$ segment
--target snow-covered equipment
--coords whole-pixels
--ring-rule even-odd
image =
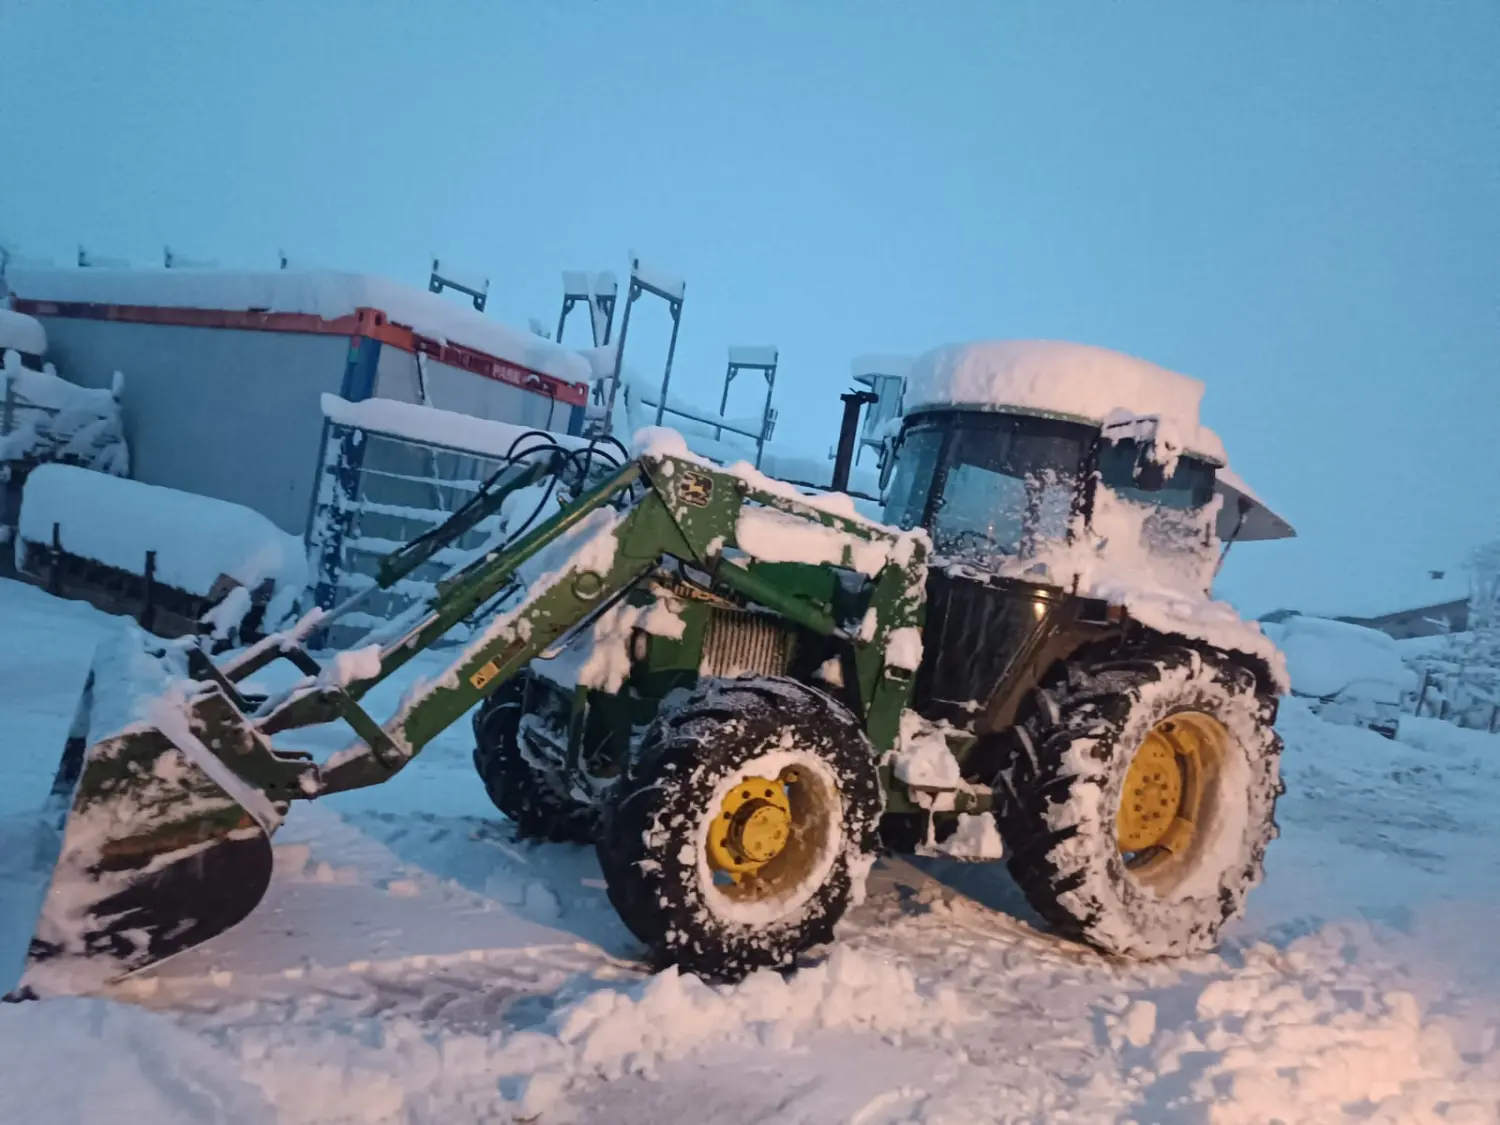
[[[1293,694],[1308,698],[1311,710],[1327,721],[1366,727],[1392,739],[1396,736],[1403,698],[1416,691],[1418,675],[1404,663],[1398,643],[1385,633],[1350,623],[1305,615],[1294,615],[1267,629],[1285,655]]]
[[[135,617],[146,630],[168,637],[202,633],[223,640],[273,631],[294,611],[307,586],[307,565],[302,540],[283,532],[257,513],[237,505],[63,464],[46,464],[31,471],[24,488],[14,548],[16,570],[57,594],[88,600],[106,610]]]
[[[0,468],[9,480],[19,481],[36,465],[56,462],[120,476],[129,473],[128,449],[123,428],[120,399],[124,380],[117,374],[109,389],[84,388],[58,377],[51,364],[29,366],[20,350],[0,350]]]
[[[308,268],[248,271],[203,269],[50,269],[13,267],[7,272],[15,309],[42,323],[53,352],[66,357],[69,381],[107,391],[117,367],[128,375],[123,401],[134,479],[251,507],[292,534],[303,534],[321,482],[316,471],[324,429],[318,401],[326,393],[352,401],[379,399],[418,403],[529,427],[577,432],[583,426],[592,368],[580,354],[475,311],[472,301],[375,276]]]
[[[65,817],[56,872],[35,933],[24,986],[35,993],[70,991],[150,964],[232,925],[253,909],[271,878],[270,838],[294,801],[385,782],[474,705],[475,765],[492,800],[525,834],[594,843],[612,903],[657,963],[730,980],[829,940],[882,845],[988,860],[1004,853],[1035,907],[1061,930],[1120,956],[1155,957],[1207,950],[1259,878],[1280,785],[1274,718],[1285,667],[1271,642],[1205,593],[1218,551],[1214,473],[1223,451],[1196,423],[1198,383],[1122,357],[1059,346],[1010,345],[940,351],[922,361],[895,455],[887,524],[860,518],[847,495],[807,496],[742,464],[726,469],[692,455],[675,432],[644,431],[631,458],[604,444],[527,446],[441,527],[388,555],[376,582],[389,588],[519,497],[537,496],[532,517],[462,562],[381,642],[319,662],[303,643],[349,603],[216,665],[199,647],[152,652],[126,638],[101,650],[54,790]],[[360,698],[462,622],[475,629],[444,675],[415,684],[383,725],[361,708]],[[323,762],[272,747],[275,734],[341,719],[357,741]],[[275,660],[290,660],[304,678],[270,697],[249,692],[248,679]],[[1043,401],[1044,365],[1077,393]]]

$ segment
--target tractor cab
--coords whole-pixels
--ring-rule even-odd
[[[884,522],[904,529],[925,528],[933,541],[933,564],[929,570],[926,655],[916,683],[918,706],[924,713],[978,731],[1003,728],[1015,719],[1009,707],[990,702],[1017,698],[1007,685],[1027,661],[1042,660],[1050,647],[1086,644],[1094,622],[1103,626],[1127,616],[1115,594],[1130,587],[1172,591],[1194,601],[1207,597],[1225,543],[1246,530],[1246,514],[1259,504],[1237,478],[1217,479],[1228,466],[1218,436],[1197,422],[1202,383],[1130,357],[1075,344],[1024,341],[949,346],[927,354],[914,367],[901,430],[883,458]],[[1263,515],[1246,538],[1272,538]]]
[[[931,534],[936,556],[981,572],[998,575],[1023,573],[1057,547],[1077,539],[1098,505],[1101,489],[1130,504],[1182,513],[1205,512],[1215,496],[1215,459],[1197,453],[1166,457],[1159,442],[1141,426],[1109,427],[1078,419],[1029,413],[947,408],[921,411],[908,417],[893,456],[884,522],[905,529],[921,526]]]

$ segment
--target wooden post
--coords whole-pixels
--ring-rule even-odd
[[[154,595],[156,555],[156,551],[147,549],[145,558],[144,583],[142,597],[142,603],[138,619],[140,626],[147,631],[151,631],[152,619],[154,615]]]
[[[1425,703],[1429,687],[1431,682],[1432,672],[1430,668],[1424,669],[1422,684],[1419,695],[1415,705],[1414,714],[1419,717],[1422,715],[1422,708]]]
[[[54,596],[62,596],[63,592],[62,571],[62,550],[60,536],[60,522],[54,521],[52,528],[52,538],[48,574],[48,592]]]

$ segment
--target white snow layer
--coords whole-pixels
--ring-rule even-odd
[[[970,860],[994,860],[1003,857],[1003,845],[993,813],[986,812],[978,814],[961,813],[958,817],[959,825],[954,834],[936,846],[938,852],[951,858]]]
[[[948,405],[1000,408],[1008,407],[1081,418],[1101,425],[1122,410],[1139,417],[1153,417],[1182,440],[1185,449],[1222,461],[1226,460],[1220,438],[1200,423],[1199,412],[1204,383],[1133,357],[1092,346],[1055,341],[1002,341],[945,345],[924,354],[914,362],[904,405],[908,414],[923,407]]]
[[[854,961],[714,990],[680,978],[639,979],[638,949],[609,906],[591,849],[516,842],[474,778],[468,724],[455,724],[396,782],[300,806],[278,835],[272,895],[243,925],[97,998],[0,1006],[0,1117],[29,1125],[89,1125],[100,1120],[311,1125],[443,1125],[509,1121],[545,1104],[537,1125],[643,1125],[690,1120],[725,1125],[932,1125],[1070,1122],[1152,1125],[1493,1125],[1500,1119],[1500,984],[1492,938],[1500,924],[1500,737],[1406,716],[1397,741],[1323,722],[1292,698],[1279,717],[1286,782],[1265,880],[1217,956],[1139,964],[1099,957],[1017,918],[1013,890],[989,868],[883,863],[871,874],[868,903],[845,918],[838,941]],[[112,620],[83,603],[56,600],[28,584],[0,581],[0,728],[6,732],[7,784],[0,788],[0,964],[24,948],[34,914],[14,892],[91,654]],[[313,751],[335,750],[347,734],[335,726],[299,732]],[[367,701],[376,715],[393,709],[404,685],[381,684]],[[419,654],[411,673],[436,677],[453,654]],[[972,1020],[950,1016],[942,990],[957,992]]]
[[[729,347],[728,362],[733,365],[751,365],[767,367],[774,367],[778,360],[778,348],[774,345],[742,345]]]
[[[1286,658],[1292,690],[1299,694],[1326,699],[1352,690],[1372,700],[1399,703],[1403,692],[1416,689],[1416,674],[1404,664],[1397,642],[1383,632],[1343,622],[1301,615],[1288,618],[1282,625],[1268,628]]]
[[[962,782],[959,763],[952,753],[944,733],[948,728],[945,723],[933,723],[908,708],[901,715],[897,748],[892,753],[892,766],[896,778],[910,786],[942,790],[956,789]]]
[[[747,553],[766,562],[780,562],[847,567],[867,577],[875,577],[889,560],[888,543],[866,540],[806,518],[771,508],[746,505],[741,508],[736,524],[736,543]]]
[[[685,291],[685,282],[682,277],[653,264],[647,264],[632,254],[632,274],[635,279],[665,294],[673,300],[682,301]]]
[[[269,579],[279,591],[304,588],[309,578],[302,540],[281,531],[262,515],[240,505],[66,465],[48,464],[37,467],[27,478],[20,512],[18,551],[25,540],[49,546],[57,523],[63,551],[137,574],[144,572],[146,551],[155,551],[155,580],[199,596],[207,596],[222,575],[253,589]]]
[[[22,366],[18,352],[13,349],[0,352],[0,399],[10,396],[13,428],[0,436],[0,462],[65,462],[121,476],[129,473],[129,459],[119,401],[124,378],[116,371],[113,390],[82,388],[58,377],[50,363],[40,372]]]
[[[539,437],[535,428],[415,404],[380,398],[351,402],[331,393],[321,395],[321,411],[331,422],[427,444],[463,450],[498,458],[550,440],[569,448],[584,448],[588,440],[549,432],[547,438]],[[528,434],[534,435],[517,447],[517,440]]]
[[[45,330],[41,323],[32,317],[0,306],[0,354],[10,348],[35,357],[44,356],[47,350],[47,339]]]
[[[28,300],[281,313],[302,313],[333,321],[366,307],[383,311],[392,322],[446,341],[476,349],[531,370],[572,382],[587,382],[590,367],[580,354],[522,330],[506,326],[474,310],[472,305],[380,277],[327,270],[244,271],[180,269],[20,269],[11,269],[6,277],[14,296]]]

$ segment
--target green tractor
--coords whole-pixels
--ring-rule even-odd
[[[379,583],[393,585],[523,489],[556,479],[572,497],[555,515],[453,572],[405,631],[371,659],[316,661],[301,643],[319,619],[217,665],[199,649],[100,653],[53,790],[62,816],[57,865],[28,958],[24,995],[76,991],[151,964],[233,925],[255,908],[271,877],[270,839],[292,802],[387,781],[435,737],[472,710],[477,771],[496,805],[528,836],[593,843],[616,911],[658,964],[730,981],[829,941],[881,850],[1003,852],[1028,901],[1060,932],[1117,955],[1148,958],[1207,950],[1259,879],[1280,786],[1274,716],[1285,679],[1276,649],[1207,594],[1224,539],[1243,536],[1255,505],[1244,489],[1215,487],[1223,449],[1195,420],[1199,383],[1114,356],[1115,387],[1098,390],[1101,351],[1064,345],[992,345],[931,356],[884,461],[885,522],[862,518],[846,495],[809,496],[742,466],[726,469],[694,457],[670,431],[641,434],[633,457],[607,448],[531,450],[502,471],[444,527],[387,558]],[[417,685],[383,725],[359,706],[365,693],[465,621],[478,625],[443,677]],[[354,729],[357,744],[321,763],[271,746],[273,734],[337,719]],[[240,686],[277,658],[306,674],[292,690],[264,699]]]

